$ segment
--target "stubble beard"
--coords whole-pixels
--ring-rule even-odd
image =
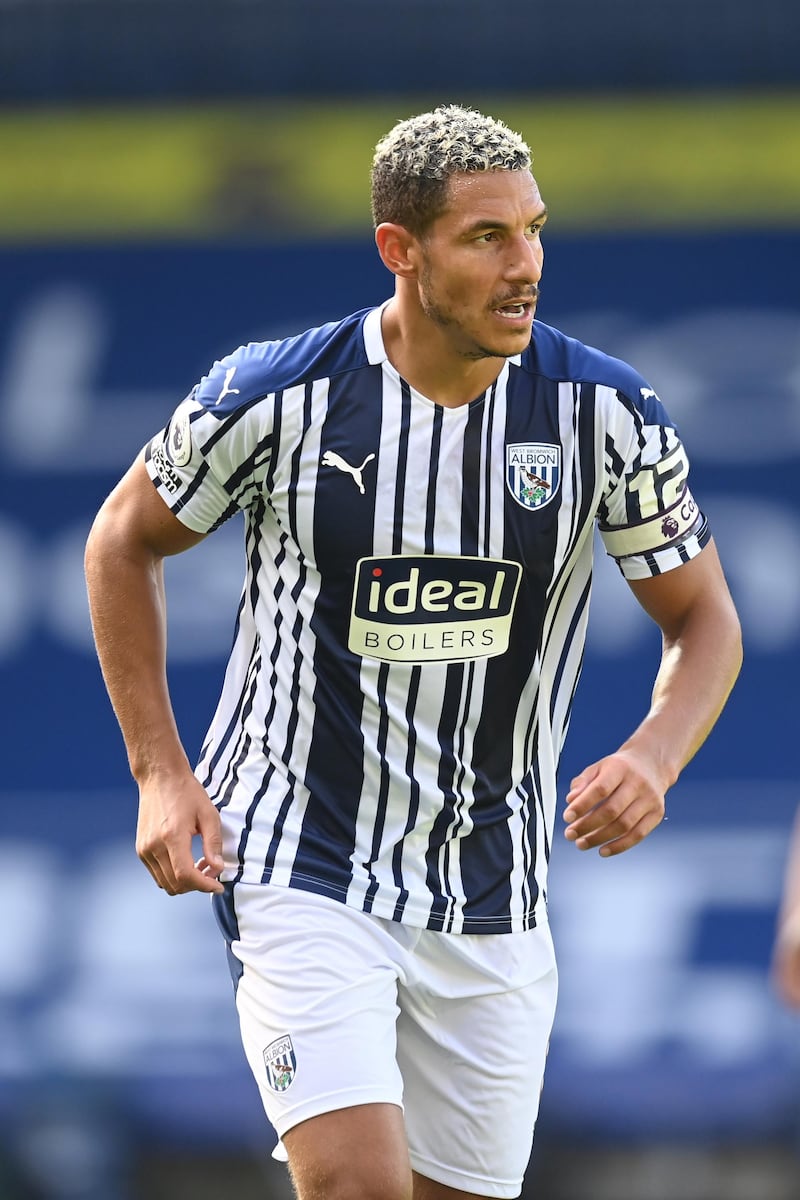
[[[467,361],[479,361],[489,358],[508,358],[519,352],[491,349],[477,342],[464,329],[463,324],[434,299],[431,283],[431,269],[426,265],[419,278],[419,297],[422,310],[425,316],[440,329],[447,331],[455,331],[460,335],[455,346],[456,352]]]

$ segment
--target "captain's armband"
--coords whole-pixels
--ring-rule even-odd
[[[617,559],[654,552],[684,540],[691,535],[702,521],[703,517],[687,486],[674,504],[650,517],[630,525],[615,527],[599,524],[599,531],[608,554]]]

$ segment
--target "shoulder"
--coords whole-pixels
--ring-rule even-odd
[[[544,377],[554,382],[569,382],[594,385],[610,389],[630,402],[648,422],[651,417],[663,418],[657,395],[642,375],[628,363],[568,336],[556,329],[537,320],[534,324],[534,333],[530,345],[521,357],[520,367],[531,374]]]
[[[362,329],[368,309],[353,314],[339,321],[330,323],[281,340],[248,343],[216,362],[195,388],[194,397],[208,411],[220,417],[247,406],[267,395],[310,381],[327,378],[368,365]]]

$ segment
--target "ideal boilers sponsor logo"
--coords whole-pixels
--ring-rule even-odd
[[[521,575],[521,564],[512,561],[469,557],[402,556],[361,559],[357,564],[348,645],[354,653],[383,661],[421,664],[434,661],[458,661],[496,656],[507,651],[515,602]]]
[[[555,444],[539,443],[515,443],[506,445],[506,480],[509,491],[518,504],[532,510],[542,508],[552,500],[558,491],[561,472],[561,447]]]

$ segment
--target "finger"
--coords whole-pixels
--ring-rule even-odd
[[[196,866],[192,861],[191,865],[182,864],[174,870],[175,886],[174,894],[184,894],[191,891],[197,891],[205,893],[222,893],[224,888],[217,878],[215,869],[209,870],[206,862],[201,858]]]
[[[563,816],[570,821],[565,833],[568,840],[575,841],[603,829],[624,818],[625,814],[638,802],[651,803],[656,798],[641,794],[641,785],[634,779],[627,779],[606,795],[585,813],[572,816],[575,809],[568,809]],[[641,807],[635,812],[631,811],[631,819],[628,826],[641,815]],[[617,832],[625,832],[621,829]]]
[[[573,785],[566,797],[566,808],[563,816],[568,823],[588,814],[615,792],[625,778],[626,770],[621,764],[606,762],[600,764],[596,764],[576,779],[583,781],[576,786],[577,781],[573,781]]]
[[[567,805],[573,804],[580,797],[584,794],[586,789],[596,780],[601,770],[601,763],[593,764],[571,780],[569,792],[566,797],[566,801]]]
[[[223,887],[214,876],[205,875],[193,862],[190,854],[176,851],[165,847],[160,854],[153,851],[141,853],[140,857],[160,888],[172,896],[194,891],[209,893],[224,891]]]
[[[625,838],[635,829],[646,829],[639,837],[639,841],[663,820],[663,803],[659,803],[656,797],[640,796],[631,788],[620,788],[617,792],[582,820],[574,822],[565,833],[567,840],[574,842],[579,850],[592,850],[603,843]],[[630,842],[625,849],[634,844]]]
[[[211,804],[202,810],[198,818],[198,831],[201,835],[203,853],[202,857],[203,867],[198,868],[202,871],[209,867],[208,873],[218,876],[224,868],[224,862],[222,854],[222,841],[221,822],[218,810]]]
[[[137,836],[136,851],[138,857],[150,874],[158,887],[163,890],[169,891],[169,883],[166,872],[162,868],[157,852]]]
[[[649,812],[635,826],[622,836],[600,846],[598,853],[603,857],[612,857],[624,852],[637,845],[647,837],[657,826],[662,818]]]
[[[162,890],[169,891],[169,886],[165,875],[156,859],[150,859],[140,853],[139,857],[150,874],[157,886]]]
[[[196,870],[198,870],[205,879],[218,882],[220,873],[222,868],[218,863],[209,863],[204,854],[197,861],[194,865]],[[220,882],[218,887],[211,889],[215,892],[220,893],[224,892],[224,887]]]

